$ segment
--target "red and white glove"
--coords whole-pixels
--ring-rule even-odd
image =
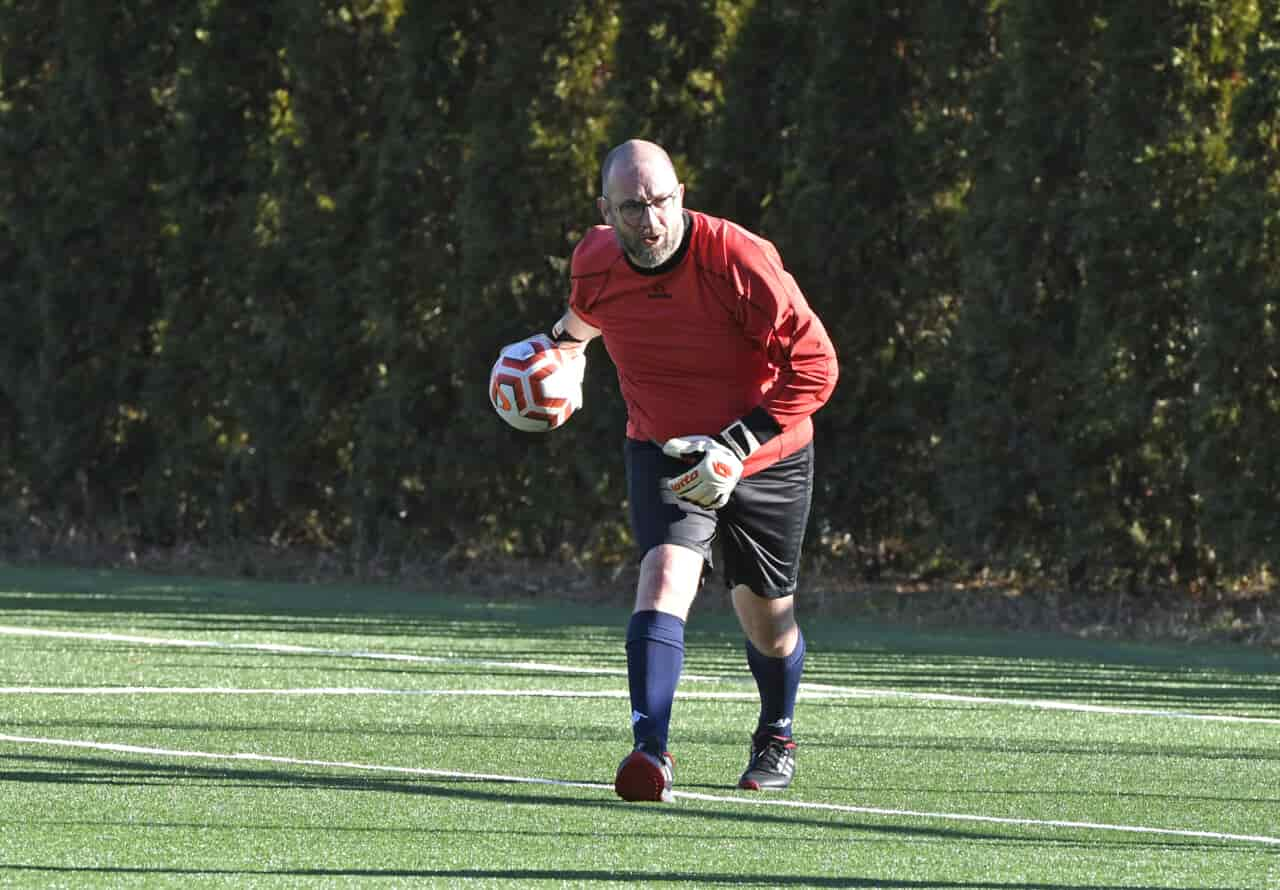
[[[676,496],[708,509],[719,509],[726,505],[743,471],[742,462],[735,453],[717,439],[709,436],[696,435],[669,439],[663,446],[663,453],[694,465],[688,471],[667,481],[667,485]]]

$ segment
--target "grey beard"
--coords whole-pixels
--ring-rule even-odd
[[[668,237],[657,249],[662,251],[661,255],[649,249],[645,249],[639,254],[630,249],[624,240],[619,236],[616,236],[620,246],[624,252],[635,265],[647,269],[656,268],[671,258],[676,252],[683,237],[683,223],[679,232],[668,230]]]

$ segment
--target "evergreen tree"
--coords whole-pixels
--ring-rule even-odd
[[[179,23],[179,73],[170,99],[174,124],[166,146],[164,205],[166,239],[159,254],[164,301],[156,323],[156,341],[143,394],[147,423],[158,449],[140,479],[140,509],[136,519],[143,541],[226,541],[236,536],[242,516],[257,514],[250,495],[241,490],[242,464],[255,460],[254,447],[231,391],[252,389],[243,340],[259,298],[243,274],[262,248],[263,226],[272,161],[270,141],[274,103],[284,83],[278,55],[280,19],[253,0],[225,0],[186,9]]]
[[[1280,12],[1273,5],[1254,38],[1245,64],[1224,79],[1241,89],[1232,107],[1229,150],[1233,166],[1214,195],[1196,261],[1198,274],[1193,294],[1201,327],[1196,363],[1200,389],[1195,399],[1196,445],[1190,456],[1198,494],[1203,499],[1205,538],[1232,572],[1255,574],[1267,565],[1273,568],[1280,538],[1276,525],[1280,509],[1280,458],[1275,433],[1280,420],[1280,247]]]
[[[455,373],[450,364],[458,331],[451,329],[451,301],[460,272],[460,253],[454,211],[459,193],[469,94],[486,47],[487,19],[472,3],[411,4],[388,26],[397,42],[396,57],[387,70],[381,110],[387,121],[383,139],[376,145],[367,233],[354,288],[363,295],[365,336],[370,356],[367,395],[356,408],[356,437],[348,480],[354,557],[358,560],[397,556],[439,544],[457,524],[444,509],[433,479],[436,465],[448,465],[444,436],[456,409]]]
[[[660,144],[671,154],[677,170],[690,190],[691,206],[696,206],[700,192],[696,174],[708,149],[711,124],[720,105],[723,86],[720,75],[737,23],[740,4],[719,0],[637,2],[633,0],[618,0],[618,31],[608,87],[612,102],[607,141],[610,146],[637,136]]]
[[[435,436],[436,456],[426,478],[434,496],[447,502],[464,499],[493,538],[525,553],[547,554],[571,540],[576,550],[590,549],[603,523],[617,521],[618,467],[610,441],[620,441],[618,401],[594,395],[613,382],[603,350],[592,347],[586,407],[567,429],[537,439],[505,427],[495,415],[487,397],[488,372],[501,346],[548,329],[564,310],[569,289],[568,258],[587,226],[597,223],[598,164],[607,94],[600,79],[609,62],[608,40],[615,31],[612,6],[592,0],[566,0],[542,6],[533,18],[524,5],[513,1],[493,5],[484,59],[468,101],[464,158],[457,200],[459,270],[445,307],[444,321],[453,334],[448,350],[451,402]],[[454,547],[475,547],[465,534],[455,534]],[[548,497],[556,490],[577,492],[573,500]],[[591,429],[609,430],[613,438],[603,439]]]
[[[1191,296],[1194,270],[1189,261],[1202,237],[1207,200],[1222,166],[1224,79],[1240,63],[1244,37],[1256,25],[1249,4],[1225,0],[1216,3],[1170,2],[1153,7],[1114,2],[1103,6],[1095,52],[1097,76],[1088,124],[1087,176],[1080,184],[1080,215],[1071,244],[1081,270],[1077,375],[1082,409],[1070,431],[1072,464],[1069,487],[1058,498],[1071,498],[1072,559],[1131,569],[1133,582],[1195,579],[1204,571],[1196,492],[1187,467],[1193,433],[1189,411],[1195,381],[1192,348],[1197,321]]]
[[[962,149],[967,83],[982,70],[985,23],[981,4],[885,8],[867,0],[836,2],[812,25],[817,35],[810,76],[801,100],[778,198],[764,212],[763,226],[775,236],[791,269],[830,329],[841,358],[841,380],[831,404],[818,416],[828,486],[819,492],[820,514],[836,529],[852,530],[863,547],[924,532],[935,508],[930,479],[937,439],[944,421],[950,384],[948,340],[958,299],[957,233],[967,166]]]
[[[143,372],[152,352],[152,326],[161,298],[154,264],[161,227],[156,188],[167,121],[163,98],[172,83],[174,55],[169,33],[170,7],[145,0],[107,5],[78,1],[59,3],[27,2],[4,4],[0,152],[0,228],[7,246],[0,253],[6,271],[0,289],[5,336],[2,356],[4,404],[16,423],[4,440],[23,466],[36,506],[72,524],[94,524],[117,516],[134,491],[120,480],[134,479],[152,451],[139,430],[146,417],[138,405]]]
[[[758,0],[750,4],[743,20],[727,39],[729,48],[723,71],[723,103],[717,112],[705,155],[697,160],[699,187],[697,197],[700,208],[729,218],[754,231],[760,231],[768,207],[777,199],[788,163],[796,154],[795,142],[802,131],[802,99],[810,74],[820,31],[813,26],[825,5],[811,0]]]
[[[955,337],[956,382],[937,464],[947,505],[942,520],[956,555],[980,563],[1002,559],[1036,565],[1079,522],[1072,514],[1070,433],[1089,406],[1081,399],[1076,361],[1080,268],[1072,247],[1079,220],[1079,186],[1086,176],[1086,145],[1095,74],[1088,60],[1097,26],[1097,3],[1069,6],[1047,0],[1028,0],[1003,7],[992,31],[997,60],[975,85],[973,126],[968,149],[974,167],[963,230],[963,306]]]

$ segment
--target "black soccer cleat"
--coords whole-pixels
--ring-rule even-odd
[[[674,760],[669,752],[662,751],[660,746],[640,744],[620,763],[615,778],[615,791],[623,800],[631,801],[674,802],[674,797],[672,789]]]
[[[753,739],[750,759],[746,769],[738,781],[738,788],[749,790],[778,790],[786,788],[791,784],[796,768],[795,742],[790,738],[771,735]]]

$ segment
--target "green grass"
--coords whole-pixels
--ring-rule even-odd
[[[792,790],[772,797],[735,791],[756,706],[732,620],[714,608],[694,613],[672,736],[679,799],[672,805],[625,804],[611,793],[612,771],[629,746],[622,637],[626,614],[610,608],[474,601],[380,588],[288,585],[86,571],[0,570],[0,887],[209,886],[667,887],[1040,888],[1280,888],[1280,659],[1259,650],[1121,645],[1044,637],[924,633],[827,621],[809,623],[808,693],[799,708],[800,770]]]

